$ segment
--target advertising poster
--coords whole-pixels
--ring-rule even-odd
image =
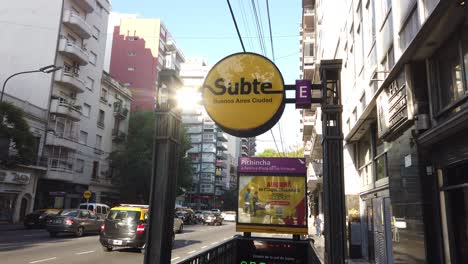
[[[290,176],[246,176],[244,175],[239,178],[238,224],[282,225],[292,227],[302,227],[306,226],[306,218],[305,193],[306,189],[304,177]]]

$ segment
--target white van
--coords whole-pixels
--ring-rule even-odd
[[[99,218],[104,219],[109,211],[110,211],[110,207],[105,204],[97,203],[80,203],[79,208],[80,209],[86,209],[91,211],[95,213]]]

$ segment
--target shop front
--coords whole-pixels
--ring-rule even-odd
[[[77,208],[82,201],[82,196],[84,191],[88,190],[88,186],[86,185],[77,184],[59,181],[43,179],[39,179],[38,184],[38,192],[36,196],[35,209],[50,208]]]
[[[0,170],[0,223],[16,223],[22,221],[25,215],[33,210],[36,187],[39,171],[26,169],[16,168],[12,170]]]

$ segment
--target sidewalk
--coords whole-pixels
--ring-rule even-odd
[[[0,232],[8,231],[23,230],[25,229],[24,225],[22,223],[14,224],[4,223],[0,223]]]
[[[325,257],[324,236],[317,236],[315,235],[316,231],[314,226],[313,225],[313,218],[308,218],[309,234],[309,238],[312,238],[314,241],[314,248],[319,258],[322,263],[325,263]],[[347,259],[347,264],[369,264],[371,263],[366,260],[362,259]]]

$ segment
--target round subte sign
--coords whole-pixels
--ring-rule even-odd
[[[88,190],[83,193],[83,197],[86,199],[88,199],[92,196],[92,192]]]
[[[259,135],[265,132],[275,125],[281,116],[284,110],[284,102],[285,94],[283,77],[275,64],[265,57],[261,55],[253,53],[237,53],[226,57],[219,61],[210,71],[207,76],[203,85],[203,100],[206,111],[216,124],[229,134],[240,137],[251,137]]]

